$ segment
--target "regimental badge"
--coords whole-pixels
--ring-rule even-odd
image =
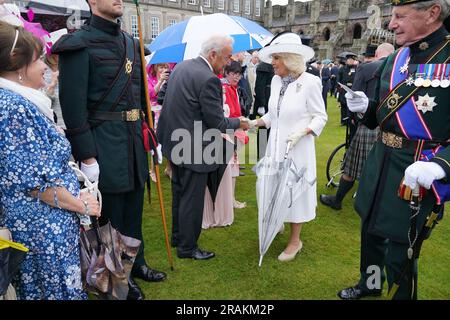
[[[429,112],[433,112],[433,108],[438,105],[434,102],[435,97],[430,97],[427,92],[427,94],[424,96],[419,96],[417,101],[415,102],[417,106],[418,110],[422,111],[424,114],[429,111]]]
[[[127,58],[126,61],[125,69],[125,73],[129,75],[130,74],[131,74],[133,66],[133,62]]]
[[[423,51],[428,49],[429,48],[429,44],[427,42],[423,42],[419,44],[419,49]]]
[[[395,93],[388,99],[387,104],[387,105],[389,109],[393,109],[397,107],[398,105],[399,99],[403,98],[396,93]]]

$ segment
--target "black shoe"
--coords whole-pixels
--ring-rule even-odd
[[[128,280],[129,289],[127,297],[127,300],[143,300],[145,299],[145,295],[144,294],[138,285],[131,276],[130,276]]]
[[[133,267],[132,272],[131,271],[132,276],[149,282],[158,282],[162,281],[166,279],[166,274],[163,272],[158,271],[150,268],[146,265],[144,263],[144,265]]]
[[[206,260],[214,257],[216,255],[212,252],[209,252],[201,250],[202,249],[197,248],[190,253],[188,254],[178,254],[178,257],[181,258],[191,258],[197,260]]]
[[[350,287],[342,290],[337,293],[338,297],[344,300],[356,300],[364,297],[373,296],[378,297],[382,294],[381,290],[371,290],[367,291],[363,290],[357,285],[356,286]]]
[[[239,172],[239,176],[245,176],[245,173],[241,171]]]
[[[341,210],[342,208],[342,204],[336,201],[336,197],[332,195],[329,195],[321,194],[319,198],[321,203],[335,210]]]
[[[246,169],[246,167],[244,166],[239,166],[239,169]]]

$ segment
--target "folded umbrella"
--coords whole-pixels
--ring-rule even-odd
[[[261,159],[253,169],[257,176],[256,192],[257,193],[259,230],[259,239],[260,255],[259,266],[261,266],[263,258],[281,227],[292,205],[305,190],[314,185],[315,181],[307,179],[307,169],[304,167],[298,169],[292,159],[288,157],[290,146],[288,142],[283,161],[280,162],[273,158],[267,156]]]

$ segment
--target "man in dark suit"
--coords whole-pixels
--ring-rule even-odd
[[[173,172],[172,181],[172,216],[172,246],[177,247],[178,258],[191,258],[199,260],[204,260],[214,257],[214,253],[201,250],[197,245],[197,241],[200,235],[203,215],[204,199],[208,178],[216,172],[225,159],[209,161],[207,154],[210,150],[219,148],[224,143],[219,133],[229,129],[248,129],[248,122],[243,118],[225,118],[223,114],[223,98],[221,82],[217,76],[229,61],[232,53],[233,39],[227,36],[214,36],[203,43],[199,58],[185,61],[176,66],[170,77],[157,131],[158,139],[162,145],[162,153],[171,163]],[[211,143],[209,138],[203,137],[206,130],[210,133],[214,133],[215,139]]]

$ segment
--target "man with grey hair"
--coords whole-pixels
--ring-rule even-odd
[[[417,261],[422,243],[429,235],[429,230],[436,222],[436,217],[442,217],[444,203],[450,199],[450,149],[449,145],[450,137],[449,70],[450,38],[442,23],[449,14],[449,0],[392,0],[393,9],[389,28],[395,32],[396,42],[401,48],[387,58],[375,74],[377,88],[374,95],[368,98],[362,91],[346,95],[348,107],[353,112],[365,112],[362,123],[370,129],[380,127],[380,137],[373,147],[364,165],[355,202],[355,208],[362,220],[361,237],[360,278],[358,285],[341,290],[337,295],[343,299],[358,299],[365,296],[380,296],[385,277],[385,268],[389,287],[389,297],[395,299],[417,299]]]
[[[169,79],[166,94],[158,124],[157,135],[162,147],[163,155],[170,161],[173,172],[172,181],[172,246],[177,248],[178,258],[192,258],[198,260],[204,260],[214,257],[214,253],[201,250],[197,245],[197,241],[200,235],[203,215],[204,198],[208,179],[216,174],[220,166],[226,163],[223,159],[212,163],[205,158],[205,152],[223,143],[222,139],[214,139],[211,143],[207,138],[203,139],[203,135],[207,129],[215,129],[224,132],[228,129],[248,129],[248,122],[243,118],[225,118],[223,112],[223,98],[221,81],[217,76],[229,61],[232,53],[233,39],[227,36],[213,36],[203,43],[199,57],[185,61],[177,65]],[[186,147],[180,153],[180,144]]]

